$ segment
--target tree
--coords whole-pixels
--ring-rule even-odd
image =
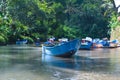
[[[109,21],[111,18],[112,13],[114,9],[113,10],[113,6],[111,2],[113,0],[101,0],[103,1],[95,0],[1,0],[5,2],[6,8],[0,8],[3,9],[0,16],[2,16],[4,12],[6,14],[4,16],[7,15],[8,20],[4,20],[6,26],[2,27],[1,26],[1,31],[3,30],[6,32],[0,32],[2,33],[6,36],[9,42],[15,42],[18,38],[22,39],[27,38],[31,42],[35,41],[34,40],[34,39],[39,38],[42,40],[47,40],[45,39],[51,36],[54,36],[58,38],[61,37],[66,37],[70,38],[83,37],[89,36],[93,38],[97,38],[96,37],[100,38],[105,37],[109,37],[109,34],[106,33],[109,31],[110,27],[108,27]],[[8,30],[8,32],[4,30],[4,29]],[[3,17],[0,19],[2,20]],[[5,27],[8,26],[10,27]],[[7,2],[7,6],[6,4]]]

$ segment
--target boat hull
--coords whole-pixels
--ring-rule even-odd
[[[54,56],[61,57],[70,57],[75,54],[77,50],[73,50],[69,51],[63,54],[57,55]]]
[[[80,43],[79,39],[75,39],[75,40],[70,41],[63,44],[60,44],[56,46],[51,47],[45,46],[43,44],[42,49],[42,53],[45,54],[56,56],[61,57],[70,57],[76,53],[79,48],[79,44],[80,46],[79,41]]]
[[[26,40],[22,40],[20,41],[16,41],[17,46],[18,45],[27,44],[28,41]]]

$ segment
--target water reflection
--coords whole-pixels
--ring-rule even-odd
[[[47,55],[42,55],[42,61],[47,67],[50,66],[50,69],[54,69],[57,68],[59,70],[65,70],[69,71],[74,74],[73,78],[71,79],[76,80],[96,80],[96,78],[100,80],[120,80],[119,73],[120,75],[120,56],[119,51],[120,53],[120,48],[108,49],[104,49],[100,48],[102,49],[97,49],[89,51],[84,51],[86,50],[80,51],[82,50],[78,51],[77,55],[71,58],[63,58],[55,57]]]
[[[109,70],[110,64],[110,59],[108,58],[92,58],[81,56],[79,56],[77,55],[71,58],[63,58],[55,57],[48,55],[43,54],[42,56],[42,60],[44,64],[48,66],[49,65],[50,66],[62,68],[69,69],[77,70],[86,71],[95,70],[104,71]]]

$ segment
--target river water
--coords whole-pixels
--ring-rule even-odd
[[[70,58],[63,58],[55,57],[47,55],[43,55],[41,52],[41,48],[39,47],[34,47],[27,45],[21,46],[13,45],[10,45],[6,46],[1,46],[0,49],[0,80],[120,80],[120,48],[116,48],[108,49],[110,48],[101,49],[103,48],[91,50],[79,50],[74,57]]]

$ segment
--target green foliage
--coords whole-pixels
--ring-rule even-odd
[[[4,34],[0,33],[0,45],[2,45],[6,44],[6,40]]]
[[[53,35],[56,36],[59,38],[65,37],[70,38],[75,38],[76,37],[75,34],[76,36],[76,31],[78,31],[74,28],[71,28],[65,25],[59,25],[61,26],[57,28],[54,33],[57,33]]]
[[[34,41],[31,37],[22,35],[20,35],[20,38],[23,40],[28,40],[28,43],[33,43]]]
[[[18,39],[24,39],[29,37],[29,34],[28,27],[24,25],[18,21],[14,21],[10,26],[9,35],[9,40],[10,42],[14,42]],[[29,41],[32,42],[32,40]]]
[[[116,18],[118,18],[116,14],[113,13],[111,17],[109,23],[111,23],[107,26],[110,27],[112,29],[114,29],[119,26],[120,26],[120,21]]]
[[[111,1],[113,0],[3,0],[3,4],[0,0],[0,3],[2,3],[0,7],[0,35],[0,41],[4,43],[11,42],[16,43],[14,42],[18,39],[28,39],[28,40],[31,44],[37,38],[41,38],[39,39],[43,41],[45,40],[49,37],[51,36],[55,36],[57,38],[65,37],[69,38],[84,37],[89,36],[94,38],[98,37],[97,38],[107,37],[110,36],[106,33],[108,32],[110,28],[114,28],[117,25],[119,25],[119,22],[115,20],[117,19],[115,15],[111,14],[113,10],[111,5]],[[108,27],[108,25],[110,22],[110,27]]]
[[[75,34],[76,36],[76,31],[78,31],[74,28],[71,28],[65,25],[63,27],[65,37],[71,38],[75,38],[76,37]]]
[[[99,37],[99,38],[104,37],[110,37],[107,35],[107,31],[110,29],[107,27],[108,23],[108,16],[104,16],[103,12],[104,13],[103,8],[101,8],[101,5],[105,2],[94,0],[86,0],[82,2],[81,5],[76,4],[78,3],[74,4],[71,4],[70,8],[71,7],[68,13],[69,13],[69,17],[70,17],[67,23],[68,25],[72,26],[76,26],[79,30],[80,31],[76,33],[78,33],[80,37],[84,37],[89,36],[94,38]]]

